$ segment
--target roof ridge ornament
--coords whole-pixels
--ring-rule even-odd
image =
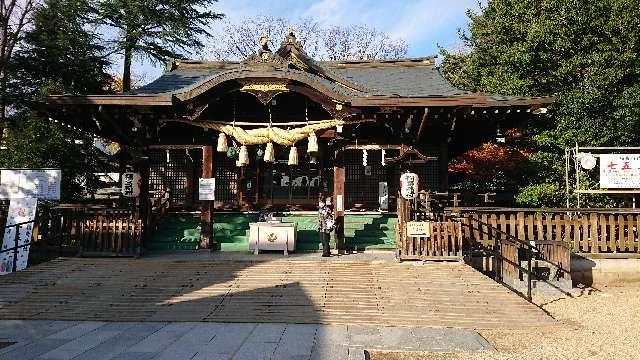
[[[267,36],[263,35],[259,37],[259,43],[260,47],[257,52],[247,57],[242,63],[242,64],[250,66],[255,66],[267,68],[279,68],[288,67],[289,61],[283,58],[279,55],[272,52],[268,45],[268,40]]]

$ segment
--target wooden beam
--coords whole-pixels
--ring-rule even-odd
[[[429,108],[427,107],[425,107],[424,112],[419,129],[417,136],[417,139],[420,139],[422,133],[425,127],[426,127],[429,110]]]

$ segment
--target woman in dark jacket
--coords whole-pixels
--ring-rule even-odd
[[[329,196],[324,202],[321,197],[319,202],[318,217],[318,228],[319,234],[323,249],[322,257],[330,257],[330,249],[329,245],[330,237],[330,232],[333,231],[334,226],[334,222],[333,213],[331,207],[331,199]]]

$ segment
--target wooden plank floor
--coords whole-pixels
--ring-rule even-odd
[[[418,326],[476,328],[517,328],[552,325],[557,323],[540,310],[468,266],[457,263],[428,263],[418,267],[411,263],[348,261],[299,261],[276,260],[260,262],[224,261],[215,262],[145,259],[92,259],[71,258],[57,260],[0,278],[0,319],[44,319],[67,320],[269,322],[339,324],[369,324],[385,326]]]

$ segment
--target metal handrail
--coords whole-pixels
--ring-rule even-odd
[[[526,299],[532,303],[532,279],[533,275],[532,268],[533,253],[539,251],[536,247],[532,245],[527,241],[518,238],[512,235],[494,227],[490,224],[470,216],[463,216],[463,218],[474,221],[480,225],[490,227],[493,232],[505,235],[505,239],[499,239],[496,237],[494,247],[498,248],[498,244],[503,240],[509,241],[513,243],[522,245],[526,248],[527,268],[523,268],[520,264],[515,263],[502,255],[499,251],[484,249],[486,251],[500,258],[501,263],[506,260],[510,264],[519,269],[527,273],[527,294]],[[543,258],[541,259],[537,259],[562,269],[562,263],[555,263]],[[496,263],[496,270],[494,275],[494,279],[501,282],[499,278]],[[556,242],[561,246],[567,249],[571,249],[562,242]],[[471,228],[471,224],[466,224],[460,221],[461,225]],[[569,296],[572,295],[557,287],[556,288]],[[449,217],[455,220],[457,216],[451,215]]]

